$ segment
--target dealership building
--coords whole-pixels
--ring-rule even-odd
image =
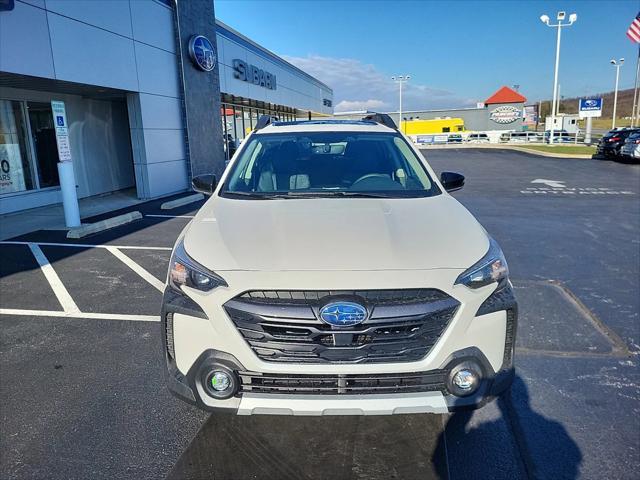
[[[503,86],[496,91],[483,102],[479,102],[476,107],[470,108],[413,111],[401,112],[404,121],[419,120],[427,120],[449,118],[461,118],[464,123],[464,130],[469,131],[522,131],[526,119],[525,108],[526,98],[518,92],[508,86]],[[399,112],[391,112],[397,118]]]
[[[58,161],[72,161],[78,199],[123,190],[138,199],[151,199],[188,190],[192,175],[221,172],[229,155],[264,113],[288,119],[332,114],[333,94],[331,88],[216,19],[213,1],[164,0],[80,1],[51,0],[1,0],[0,9],[0,213],[8,213],[61,202]],[[53,112],[61,108],[66,115]]]

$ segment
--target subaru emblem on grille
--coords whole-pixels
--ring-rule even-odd
[[[326,305],[320,309],[320,319],[329,325],[338,326],[352,326],[362,323],[367,317],[367,309],[360,304],[348,302],[335,302]]]

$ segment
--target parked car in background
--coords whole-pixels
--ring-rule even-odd
[[[488,143],[491,141],[486,133],[472,133],[467,136],[466,141],[466,142],[473,143]]]
[[[621,155],[621,149],[626,139],[632,134],[640,132],[640,129],[630,128],[624,128],[622,129],[616,129],[612,130],[602,137],[597,148],[597,155],[603,157],[613,157]]]
[[[536,132],[511,132],[508,142],[516,143],[542,142],[542,135]]]
[[[544,134],[544,143],[571,143],[575,141],[575,137],[570,134],[565,130],[554,130],[553,139],[550,139],[550,135],[551,135],[548,129]]]
[[[636,131],[630,134],[626,139],[621,149],[621,156],[631,159],[640,159],[640,131]]]
[[[460,134],[450,134],[448,137],[448,143],[462,143],[462,135]]]

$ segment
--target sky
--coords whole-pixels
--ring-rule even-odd
[[[398,86],[389,78],[394,75],[411,75],[403,90],[403,110],[433,109],[473,106],[487,98],[502,85],[521,85],[519,90],[531,103],[552,97],[556,35],[557,29],[544,25],[539,18],[544,13],[554,19],[559,10],[578,14],[577,23],[562,29],[559,81],[561,95],[568,98],[612,91],[615,83],[615,68],[609,63],[612,58],[625,58],[626,62],[620,70],[620,89],[633,88],[639,48],[625,36],[627,28],[640,9],[640,0],[518,1],[435,1],[261,0],[214,0],[216,17],[233,28],[332,87],[335,111],[360,110],[398,110]]]

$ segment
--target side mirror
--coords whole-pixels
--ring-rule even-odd
[[[217,180],[215,174],[203,174],[192,178],[192,186],[195,191],[209,196],[213,194],[217,184]]]
[[[441,182],[446,191],[451,192],[459,190],[463,187],[465,183],[465,179],[464,175],[458,173],[445,171],[441,173]]]

